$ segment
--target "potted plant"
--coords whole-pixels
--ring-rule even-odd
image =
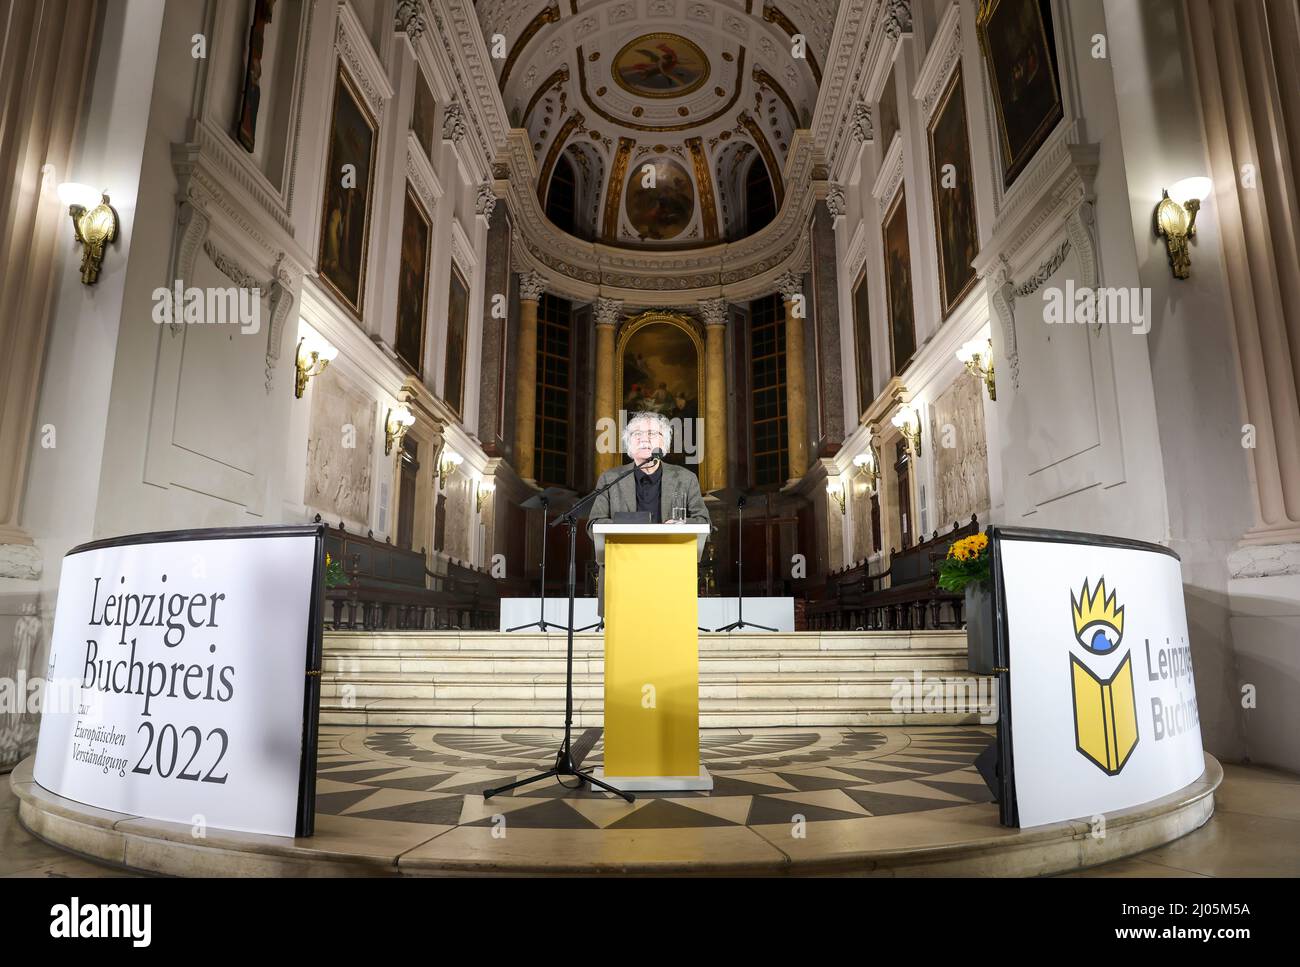
[[[328,590],[348,583],[349,579],[341,563],[332,559],[328,552],[325,557],[325,585]]]
[[[943,590],[965,593],[965,613],[969,653],[973,666],[987,663],[991,666],[994,653],[993,630],[993,607],[991,587],[991,558],[988,535],[981,533],[954,542],[949,548],[947,556],[940,566],[937,583]]]

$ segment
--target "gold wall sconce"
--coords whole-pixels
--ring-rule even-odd
[[[968,372],[983,379],[990,401],[996,401],[996,388],[992,353],[991,338],[987,340],[976,338],[964,344],[956,352],[956,358],[964,364]]]
[[[902,404],[891,420],[892,424],[898,429],[904,438],[909,453],[913,456],[919,458],[922,452],[921,441],[921,426],[919,414],[910,404]]]
[[[391,454],[395,447],[400,448],[405,435],[409,429],[415,422],[415,417],[405,405],[401,405],[388,410],[385,422],[385,455]]]
[[[337,349],[318,337],[310,336],[302,336],[297,347],[296,358],[296,367],[295,398],[301,399],[310,380],[324,371],[332,360],[337,357]]]
[[[842,515],[846,515],[846,494],[844,484],[839,482],[828,481],[827,486],[827,492],[838,504],[841,510]]]
[[[449,447],[445,447],[438,468],[440,488],[446,489],[446,477],[462,464],[464,459],[461,455]]]
[[[81,280],[83,284],[90,285],[97,281],[102,265],[106,245],[117,239],[120,218],[111,206],[108,194],[83,184],[69,182],[60,184],[57,190],[61,202],[66,205],[74,226],[75,239],[83,245]]]
[[[1201,203],[1208,195],[1212,187],[1211,179],[1204,177],[1191,177],[1178,182],[1170,189],[1162,189],[1162,198],[1154,211],[1154,228],[1156,236],[1164,238],[1173,275],[1176,279],[1187,279],[1190,272],[1190,256],[1188,242],[1195,234],[1195,222]],[[1188,199],[1180,203],[1175,198]]]
[[[853,465],[857,468],[855,476],[867,476],[867,493],[875,493],[879,477],[879,458],[874,446],[870,446],[867,450],[854,456]]]
[[[481,514],[484,506],[487,500],[495,491],[495,483],[491,480],[483,479],[479,481],[476,497],[476,511]]]

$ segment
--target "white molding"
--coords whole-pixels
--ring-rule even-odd
[[[381,126],[386,105],[394,93],[386,71],[374,50],[358,17],[347,0],[338,3],[338,22],[335,34],[335,51],[359,89],[369,108]]]
[[[900,129],[894,136],[878,170],[872,193],[878,203],[882,222],[904,176],[904,155],[902,141],[902,133]]]
[[[928,123],[961,55],[960,8],[955,1],[948,8],[941,21],[920,69],[912,91],[912,97],[922,105],[922,120]]]
[[[460,222],[459,217],[453,217],[451,224],[451,241],[452,256],[465,278],[466,282],[472,284],[474,274],[478,261],[473,244]]]
[[[426,208],[426,212],[432,220],[437,206],[443,195],[443,189],[435,171],[425,154],[414,132],[408,132],[406,147],[406,176],[415,188],[417,194]]]

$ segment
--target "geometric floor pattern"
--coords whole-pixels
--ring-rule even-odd
[[[992,797],[972,762],[994,737],[992,726],[911,726],[876,728],[701,729],[701,758],[715,780],[712,792],[639,793],[630,805],[607,794],[545,780],[484,801],[481,790],[550,767],[563,732],[557,729],[381,728],[327,726],[320,730],[316,813],[362,820],[446,826],[490,826],[502,818],[515,830],[683,830],[708,827],[768,826],[801,821],[808,824],[891,815],[992,802]],[[601,765],[603,751],[600,730],[575,731],[574,750],[587,749],[581,765]]]

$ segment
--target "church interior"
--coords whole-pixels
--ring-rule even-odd
[[[1223,0],[24,0],[4,5],[0,373],[0,673],[10,697],[0,715],[0,875],[620,873],[980,875],[1300,875],[1300,20],[1294,2]],[[325,549],[314,843],[217,830],[196,850],[182,826],[72,804],[32,779],[41,711],[14,701],[49,666],[65,554],[124,534],[321,523]],[[1107,535],[1172,551],[1180,565],[1205,771],[1190,787],[1115,817],[1105,840],[1007,829],[975,758],[995,737],[996,677],[971,671],[966,598],[936,578],[953,544],[996,526]],[[577,759],[606,753],[601,548],[585,527],[549,526],[626,462],[630,418],[649,412],[667,429],[663,479],[697,484],[708,518],[698,563],[699,747],[713,790],[619,798],[548,782],[486,801],[479,789],[550,764],[570,706]],[[646,624],[664,620],[665,589],[654,579],[635,589]],[[566,652],[570,580],[580,629]],[[512,831],[499,848],[489,837],[502,815]]]

